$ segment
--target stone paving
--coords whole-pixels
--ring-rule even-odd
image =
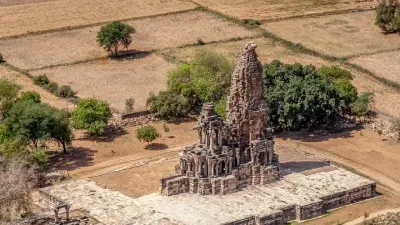
[[[71,205],[73,209],[82,209],[86,211],[94,218],[105,224],[121,224],[154,225],[158,224],[169,225],[198,225],[221,224],[255,215],[267,215],[279,212],[280,208],[295,205],[307,205],[320,201],[321,197],[338,193],[374,183],[370,180],[340,168],[334,167],[329,171],[305,175],[301,173],[292,173],[286,176],[281,180],[272,184],[250,186],[238,192],[223,196],[215,195],[182,194],[174,196],[163,196],[157,193],[134,199],[119,192],[101,188],[92,181],[82,180],[73,181],[43,189],[48,193],[65,201]]]

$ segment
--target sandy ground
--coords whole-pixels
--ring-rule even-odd
[[[390,52],[382,53],[367,56],[363,56],[349,60],[353,63],[355,63],[371,71],[380,76],[396,82],[400,83],[400,68],[399,64],[400,60],[400,51],[394,51]]]
[[[172,70],[176,66],[165,61],[162,57],[153,54],[146,56],[138,56],[139,59],[118,61],[105,59],[96,61],[68,66],[64,66],[36,71],[35,70],[34,75],[47,74],[50,79],[55,81],[62,85],[70,85],[76,91],[79,97],[93,97],[105,100],[114,108],[121,111],[124,109],[125,100],[131,97],[135,99],[135,109],[140,110],[145,109],[145,104],[150,92],[156,93],[161,90],[165,89],[168,71]]]
[[[4,6],[19,5],[30,4],[34,3],[38,3],[52,1],[57,1],[55,0],[0,0],[0,7]]]
[[[374,6],[374,0],[283,0],[279,1],[269,0],[255,0],[251,1],[245,0],[194,0],[194,2],[225,14],[242,19],[272,20],[311,15],[317,15],[353,9],[368,9]]]
[[[208,42],[226,40],[237,37],[243,38],[257,35],[256,31],[249,31],[244,28],[220,19],[212,14],[194,11],[185,13],[144,19],[126,22],[136,29],[136,33],[132,35],[133,41],[129,51],[148,51],[158,49],[177,47],[196,43],[198,39]],[[73,62],[94,59],[107,56],[107,54],[102,48],[98,47],[96,40],[96,36],[101,27],[95,25],[94,27],[51,33],[35,36],[29,36],[16,39],[0,40],[0,50],[9,63],[20,68],[25,69],[41,68],[46,66],[71,63]]]
[[[78,1],[64,0],[52,1],[37,4],[31,4],[2,7],[0,11],[0,18],[2,22],[2,28],[0,31],[0,38],[25,34],[32,32],[55,30],[68,27],[76,27],[96,24],[110,21],[150,16],[194,9],[196,5],[188,1],[172,0],[113,0],[109,1],[97,0],[82,0]]]
[[[11,70],[6,67],[7,66],[0,65],[0,77],[4,77],[12,81],[13,81],[22,87],[22,91],[35,91],[41,95],[41,100],[46,103],[51,104],[50,105],[60,109],[70,108],[71,109],[75,107],[72,103],[57,97],[43,89],[33,84],[32,80],[31,80],[25,76],[17,72]]]
[[[301,43],[307,47],[326,54],[343,57],[344,56],[355,55],[399,48],[400,44],[397,34],[384,35],[377,26],[374,25],[375,15],[374,11],[352,13],[327,16],[315,18],[306,18],[269,23],[263,25],[264,28],[287,40],[297,43]]]
[[[175,153],[179,151],[179,147],[193,143],[197,140],[197,132],[193,129],[195,122],[182,122],[180,123],[166,123],[169,128],[169,132],[165,132],[163,128],[163,123],[159,123],[153,124],[163,137],[157,139],[149,146],[144,142],[139,142],[136,138],[136,131],[137,127],[126,128],[123,133],[115,133],[103,138],[92,139],[85,137],[82,133],[76,132],[72,148],[67,155],[60,154],[60,158],[56,158],[55,167],[59,169],[67,170],[73,177],[88,177],[97,176],[107,171],[100,171],[105,168],[117,166],[115,169],[127,166],[132,162],[147,161],[159,156],[166,157],[177,156]],[[61,158],[65,156],[68,160]]]

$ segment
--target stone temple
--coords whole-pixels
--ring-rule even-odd
[[[256,43],[248,43],[240,56],[231,79],[231,86],[227,109],[227,120],[225,121],[215,113],[213,103],[204,104],[202,112],[198,119],[197,127],[199,138],[199,144],[185,147],[180,156],[180,164],[176,166],[176,176],[161,179],[161,193],[168,196],[187,192],[192,193],[198,193],[202,195],[213,194],[226,194],[234,192],[249,185],[266,184],[279,180],[279,158],[274,152],[274,143],[271,129],[267,128],[267,102],[263,95],[262,66],[255,51]]]
[[[301,221],[321,216],[333,209],[376,196],[376,182],[341,168],[330,165],[329,161],[279,144],[275,144],[272,137],[272,130],[267,128],[267,103],[263,96],[261,65],[255,52],[256,44],[248,43],[241,54],[234,72],[227,107],[228,113],[226,122],[215,113],[213,104],[209,103],[204,105],[196,127],[199,137],[198,144],[185,147],[181,152],[175,175],[161,179],[160,193],[155,193],[137,198],[131,198],[119,192],[99,187],[95,182],[87,180],[74,180],[39,190],[39,196],[41,205],[58,211],[60,206],[65,206],[72,211],[77,210],[84,212],[101,224],[112,225],[283,225],[291,221]]]

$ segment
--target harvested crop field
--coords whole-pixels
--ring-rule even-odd
[[[396,49],[400,47],[399,36],[396,34],[386,35],[382,34],[380,29],[374,25],[375,15],[374,11],[362,12],[327,16],[315,18],[307,18],[269,23],[263,25],[264,28],[285,39],[296,43],[300,43],[307,47],[318,51],[322,53],[342,57],[376,52],[379,51]]]
[[[358,57],[358,58],[351,59],[351,62],[359,65],[373,72],[377,75],[396,82],[400,84],[400,51],[393,51],[391,52],[382,53],[371,55]]]
[[[184,46],[190,44],[194,44],[200,39],[205,42],[225,41],[234,38],[242,38],[253,37],[257,35],[256,31],[251,31],[239,26],[220,19],[209,13],[194,11],[193,12],[181,13],[172,15],[142,19],[126,22],[136,29],[136,33],[132,35],[133,37],[133,42],[129,50],[144,51]],[[96,36],[101,27],[96,25],[94,27],[51,33],[40,35],[23,37],[15,39],[0,40],[0,48],[2,53],[9,63],[20,68],[30,70],[28,69],[40,68],[52,65],[63,64],[94,59],[107,56],[106,52],[97,45]]]
[[[254,41],[258,45],[257,49],[257,53],[261,62],[266,63],[276,59],[280,60],[285,63],[290,63],[292,64],[296,62],[304,64],[312,64],[318,66],[329,63],[319,58],[303,54],[299,54],[290,50],[285,48],[279,44],[275,42],[270,39],[264,38],[258,38],[256,39],[249,39],[231,42],[223,43],[218,43],[210,44],[203,46],[198,46],[175,49],[168,49],[161,52],[166,57],[177,62],[182,61],[189,61],[198,51],[205,50],[210,50],[215,51],[226,56],[233,62],[235,62],[241,51],[244,47],[246,43],[250,41]]]
[[[24,91],[34,91],[40,94],[42,102],[48,103],[49,104],[54,107],[61,109],[69,108],[73,108],[74,104],[65,100],[59,98],[50,93],[43,89],[33,84],[32,80],[17,72],[13,71],[9,69],[5,66],[0,65],[0,78],[7,78],[7,79],[16,83],[21,86],[23,92]]]
[[[71,85],[72,89],[78,92],[78,97],[93,97],[105,100],[115,109],[122,111],[124,107],[125,99],[132,97],[135,99],[135,109],[144,109],[146,101],[150,92],[156,93],[161,90],[165,89],[166,85],[167,74],[169,70],[173,69],[175,65],[168,63],[161,57],[155,55],[145,56],[138,56],[138,59],[117,61],[107,59],[67,66],[58,67],[35,71],[33,75],[47,74],[50,79],[57,82],[61,85]]]
[[[57,1],[51,1],[38,4],[31,4],[2,7],[0,11],[0,16],[2,23],[2,28],[0,31],[0,38],[21,35],[33,32],[38,32],[52,30],[56,30],[62,28],[75,27],[91,25],[117,20],[122,20],[129,19],[152,16],[190,10],[194,9],[196,5],[188,1],[172,0],[113,0],[109,1],[89,0],[72,1],[70,0],[59,0]]]
[[[351,10],[364,10],[373,8],[375,4],[373,0],[283,0],[279,1],[269,0],[255,0],[251,1],[245,0],[193,0],[202,6],[207,7],[227,15],[242,19],[254,19],[267,21],[272,20],[313,15],[321,15],[329,13],[340,12]]]

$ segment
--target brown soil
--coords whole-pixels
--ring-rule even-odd
[[[46,103],[51,104],[50,105],[60,109],[70,108],[74,108],[74,104],[65,100],[59,98],[50,93],[43,89],[33,84],[32,80],[21,74],[17,72],[13,71],[9,69],[5,66],[0,65],[0,78],[4,77],[12,81],[13,81],[22,87],[22,91],[35,91],[41,95],[41,100]]]
[[[169,132],[165,132],[163,128],[163,123],[153,124],[163,137],[158,138],[149,145],[144,142],[139,142],[136,138],[136,131],[137,127],[132,127],[124,129],[124,131],[112,133],[103,138],[88,138],[82,133],[76,131],[72,149],[65,155],[61,153],[57,154],[55,168],[66,170],[75,177],[88,177],[97,176],[108,171],[125,167],[135,165],[141,161],[147,161],[155,158],[177,156],[177,152],[181,146],[190,144],[196,141],[197,136],[197,132],[193,130],[195,122],[182,122],[180,123],[166,123],[169,128]]]
[[[1,38],[41,31],[56,30],[61,28],[85,26],[119,20],[151,16],[189,10],[193,9],[197,6],[188,1],[172,0],[113,0],[109,1],[87,0],[74,1],[68,0],[59,0],[57,1],[51,1],[38,4],[31,4],[2,7],[0,14],[2,21],[2,28],[0,31],[0,38]]]
[[[0,0],[0,7],[4,6],[21,5],[27,4],[38,3],[52,1],[57,1],[55,0]]]
[[[245,0],[194,0],[194,2],[220,12],[224,14],[243,19],[272,20],[303,16],[318,15],[355,9],[358,10],[374,8],[374,0],[283,0],[279,1],[269,0],[255,0],[251,1]]]
[[[400,43],[396,34],[386,35],[382,34],[380,29],[374,25],[375,11],[370,11],[366,12],[352,13],[327,16],[315,18],[307,18],[269,23],[262,26],[264,28],[287,40],[289,40],[295,43],[300,43],[309,48],[314,49],[325,54],[340,56],[345,56],[362,54],[385,50],[395,49],[400,47]]]
[[[99,60],[87,63],[78,64],[70,66],[64,66],[36,71],[35,70],[34,75],[47,74],[50,79],[55,81],[62,85],[70,85],[77,93],[79,97],[93,97],[105,100],[114,108],[120,111],[124,109],[125,99],[132,97],[135,99],[135,110],[140,110],[145,109],[146,101],[150,92],[156,93],[161,90],[165,89],[166,85],[167,73],[176,66],[169,63],[160,57],[153,54],[148,56],[138,56],[139,59],[118,61],[114,60]]]
[[[135,28],[136,32],[133,36],[133,43],[128,51],[146,51],[183,46],[189,44],[194,44],[200,39],[207,42],[226,40],[237,37],[243,38],[256,35],[256,31],[249,31],[244,28],[217,18],[212,14],[193,11],[186,13],[144,19],[126,22]],[[107,56],[106,52],[97,45],[96,38],[97,33],[100,29],[100,25],[82,29],[51,33],[35,36],[30,36],[16,39],[0,40],[0,46],[1,52],[10,64],[23,69],[41,68],[46,66],[70,63],[78,61],[83,61]]]
[[[393,81],[400,83],[400,67],[398,62],[400,62],[400,51],[392,51],[394,52],[389,52],[371,55],[369,56],[362,56],[351,60],[352,63],[355,63],[371,71],[380,76]]]

